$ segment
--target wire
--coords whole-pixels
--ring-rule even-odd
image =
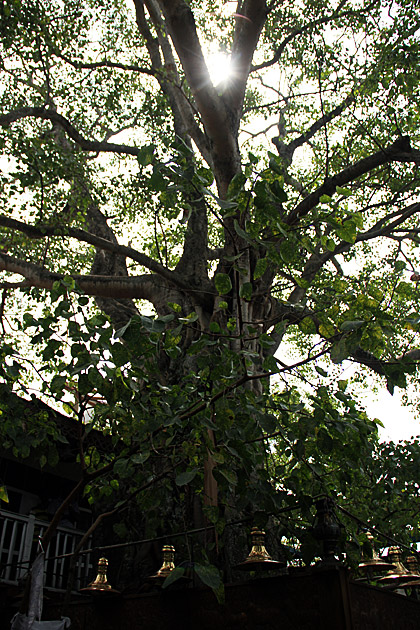
[[[382,532],[376,528],[370,525],[358,517],[354,515],[345,508],[334,502],[335,505],[339,510],[362,526],[370,532],[378,535],[394,545],[404,549],[420,557],[420,552],[416,549],[398,541],[394,538]]]
[[[98,546],[83,550],[76,553],[73,552],[54,556],[50,556],[46,558],[46,562],[53,560],[73,557],[75,555],[84,555],[99,551],[104,551],[114,549],[118,549],[160,541],[193,535],[215,529],[216,525],[209,525],[207,526],[190,530],[185,530],[177,533],[164,535],[156,537],[105,546]],[[248,517],[246,518],[237,520],[226,523],[225,528],[230,527],[252,521],[254,517]],[[275,515],[289,512],[300,508],[300,505],[295,505],[280,509]],[[1,568],[9,566],[19,566],[27,564],[30,564],[30,561],[24,561],[20,562],[17,562],[5,564],[1,564]]]

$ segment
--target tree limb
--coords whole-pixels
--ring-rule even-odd
[[[412,363],[417,364],[420,360],[420,349],[415,349],[402,355],[391,361],[384,361],[376,357],[371,353],[359,348],[354,351],[349,359],[366,366],[370,368],[379,375],[384,376],[389,376],[390,367]]]
[[[0,215],[0,226],[9,228],[20,232],[33,239],[41,239],[51,236],[66,238],[71,237],[81,242],[85,242],[97,248],[131,259],[169,281],[179,288],[188,291],[190,287],[189,283],[183,281],[182,277],[175,272],[168,269],[150,257],[129,247],[117,244],[83,230],[77,228],[42,225],[34,226],[16,220],[9,217]],[[5,256],[1,252],[0,256]]]
[[[237,117],[236,124],[236,129],[238,128],[248,79],[251,68],[252,59],[263,27],[267,17],[268,12],[265,0],[245,0],[241,5],[240,12],[236,14],[236,21],[232,47],[232,57],[233,75],[226,85],[223,96],[225,102],[228,102],[231,110]]]
[[[157,292],[171,288],[163,280],[153,275],[146,275],[130,277],[114,277],[87,275],[71,275],[78,287],[87,295],[120,299],[146,299],[155,304]],[[54,282],[64,279],[64,274],[50,272],[44,268],[0,253],[0,270],[18,274],[24,276],[30,286],[52,290]]]
[[[94,62],[86,62],[74,61],[55,50],[55,55],[76,69],[97,69],[104,68],[117,69],[145,74],[155,77],[157,72],[152,68],[148,68],[136,65],[137,64],[125,64],[106,60]]]
[[[212,159],[208,140],[196,120],[194,109],[184,93],[165,24],[155,0],[146,0],[145,3],[140,0],[134,0],[137,24],[141,34],[145,39],[147,48],[156,77],[162,90],[168,97],[174,118],[175,133],[184,138],[188,133],[196,145],[204,160],[212,168]],[[151,34],[144,11],[145,4],[157,33],[156,40]],[[164,66],[162,62],[161,50],[163,56]]]
[[[354,243],[360,243],[377,238],[390,236],[393,230],[415,214],[420,213],[420,203],[415,203],[400,211],[400,216],[388,225],[383,225],[386,217],[380,220],[370,229],[365,232],[358,234]],[[350,250],[355,244],[341,241],[332,252],[330,251],[322,253],[317,252],[311,255],[306,263],[300,278],[310,284],[314,279],[319,270],[329,261],[334,261],[334,257],[338,254],[343,254]],[[306,289],[298,286],[292,292],[289,297],[290,302],[295,303],[300,302],[306,293]],[[396,216],[394,212],[392,216]]]
[[[330,15],[314,20],[292,30],[290,34],[285,38],[277,48],[275,53],[272,59],[252,67],[250,72],[255,72],[273,65],[278,62],[285,49],[292,40],[296,37],[303,34],[303,33],[323,24],[326,24],[335,19],[359,13],[358,11],[351,10],[339,13],[348,0],[341,0],[341,1],[336,10]],[[378,2],[375,0],[366,7],[365,12],[368,14],[373,6]]]
[[[313,123],[306,132],[302,134],[297,138],[287,144],[283,143],[279,137],[274,137],[271,141],[276,147],[280,156],[286,160],[287,164],[290,164],[295,150],[304,144],[329,122],[340,115],[355,99],[355,98],[351,93],[342,103]]]
[[[158,0],[164,14],[166,25],[180,60],[203,122],[205,132],[210,141],[214,167],[220,195],[224,198],[230,181],[240,168],[240,157],[234,125],[232,121],[232,114],[213,86],[200,44],[192,11],[184,0]]]
[[[24,118],[30,117],[47,120],[57,123],[78,146],[85,151],[100,152],[109,152],[127,155],[138,156],[139,152],[139,148],[124,145],[94,140],[89,140],[83,137],[69,121],[63,116],[59,114],[54,110],[43,107],[23,107],[5,114],[0,115],[0,125],[6,127],[10,124]]]
[[[322,185],[309,195],[302,200],[289,214],[285,220],[288,225],[295,225],[299,218],[306,214],[318,204],[321,196],[325,194],[331,196],[336,192],[337,186],[343,186],[357,179],[363,175],[388,162],[397,161],[411,162],[416,164],[420,164],[420,151],[412,149],[410,145],[410,140],[408,136],[402,136],[390,145],[351,165],[333,176],[326,179]]]

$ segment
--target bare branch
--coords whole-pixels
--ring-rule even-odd
[[[99,69],[101,68],[118,69],[125,71],[137,72],[140,73],[155,77],[157,72],[152,68],[148,68],[143,66],[139,66],[135,64],[126,64],[110,61],[106,59],[101,61],[93,62],[85,62],[75,61],[56,51],[55,50],[55,55],[76,69]]]
[[[355,100],[353,95],[349,95],[343,102],[328,113],[324,115],[311,125],[307,131],[294,140],[287,144],[283,143],[279,137],[275,137],[271,140],[278,150],[280,157],[285,158],[287,163],[290,164],[295,150],[307,142],[321,129],[326,126],[326,124],[338,116]]]
[[[400,216],[390,223],[385,226],[386,217],[377,222],[372,228],[365,232],[358,234],[355,240],[355,244],[381,237],[392,237],[392,231],[414,215],[420,213],[420,203],[414,203],[398,213]],[[334,257],[338,254],[342,254],[350,250],[355,245],[342,240],[332,252],[316,253],[312,254],[306,263],[300,278],[310,284],[314,279],[319,271],[330,259],[337,268],[338,264]],[[296,303],[302,299],[306,292],[304,288],[298,286],[294,289],[289,297],[289,302]],[[395,216],[396,212],[391,215]]]
[[[117,277],[86,275],[75,275],[71,276],[82,291],[88,295],[121,299],[145,299],[155,303],[157,290],[169,287],[163,285],[163,280],[153,275],[147,274],[142,276],[124,277]],[[54,282],[64,279],[64,274],[54,273],[34,264],[9,256],[0,253],[0,270],[21,275],[26,278],[31,286],[52,290]]]
[[[288,45],[290,43],[297,37],[305,32],[309,31],[323,24],[326,24],[338,18],[342,18],[347,16],[354,15],[361,12],[350,10],[339,13],[348,0],[341,0],[341,2],[333,13],[318,19],[314,20],[292,30],[290,34],[284,39],[278,47],[272,59],[252,67],[251,72],[255,72],[273,65],[279,61],[281,56]],[[364,11],[367,15],[375,4],[378,4],[376,0],[372,1]]]
[[[52,121],[56,123],[65,130],[68,136],[82,149],[86,151],[99,152],[110,152],[118,154],[123,154],[135,156],[139,155],[139,148],[93,140],[89,140],[83,137],[67,119],[52,109],[47,109],[43,107],[24,107],[5,114],[0,115],[0,125],[6,127],[10,124],[24,118],[29,118],[29,117]]]
[[[6,216],[0,216],[0,226],[19,231],[32,239],[41,239],[51,236],[65,238],[70,237],[82,242],[85,242],[95,247],[133,260],[164,278],[172,283],[182,289],[188,289],[189,285],[183,281],[176,273],[168,269],[153,259],[144,254],[137,251],[130,247],[117,244],[95,235],[77,228],[42,225],[34,226],[18,221]]]
[[[319,203],[321,196],[325,194],[330,196],[335,193],[337,186],[343,186],[357,179],[363,175],[372,171],[383,164],[394,161],[413,162],[411,163],[420,164],[420,151],[412,149],[410,145],[410,140],[408,136],[402,136],[390,145],[363,159],[349,166],[342,171],[325,180],[323,184],[299,203],[289,214],[285,221],[287,224],[292,225],[296,223],[298,219],[306,214]]]

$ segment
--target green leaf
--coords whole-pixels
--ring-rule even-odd
[[[187,484],[191,482],[196,476],[198,471],[195,468],[194,470],[188,471],[181,473],[176,477],[175,482],[178,486],[182,486]]]
[[[190,324],[198,320],[198,316],[196,313],[192,313],[186,317],[179,317],[178,320],[181,324]]]
[[[346,188],[344,188],[337,186],[336,189],[336,193],[341,195],[347,197],[351,196],[353,194],[351,190]]]
[[[319,333],[324,337],[328,339],[329,338],[334,336],[336,331],[333,325],[329,323],[324,323],[319,326]]]
[[[287,195],[283,187],[277,179],[275,180],[270,185],[270,189],[273,195],[277,201],[282,202],[287,201]]]
[[[9,499],[7,489],[5,485],[0,485],[0,500],[6,503],[9,503]]]
[[[278,420],[275,416],[268,414],[263,414],[258,417],[258,422],[261,427],[265,433],[270,434],[274,433],[277,429],[279,424]]]
[[[349,356],[350,352],[346,344],[345,339],[341,339],[339,342],[333,345],[330,352],[330,356],[333,363],[338,364],[340,363]]]
[[[173,311],[178,313],[182,311],[182,309],[181,305],[172,302],[168,302],[168,305]]]
[[[147,461],[150,456],[150,451],[144,451],[146,452],[136,454],[132,456],[131,461],[136,465],[141,465]]]
[[[252,290],[253,290],[251,282],[245,282],[240,288],[239,294],[241,298],[245,299],[246,301],[250,301],[252,297]]]
[[[178,566],[180,567],[176,567],[171,571],[162,584],[162,589],[164,589],[168,587],[175,582],[183,577],[185,573],[185,569],[186,568]]]
[[[315,366],[315,369],[317,373],[324,377],[326,377],[328,376],[328,372],[325,371],[325,370],[318,366]]]
[[[287,264],[291,263],[294,259],[296,254],[296,246],[295,242],[292,242],[288,240],[285,240],[280,243],[279,248],[280,255],[284,262]]]
[[[257,260],[255,267],[253,276],[254,280],[259,279],[265,272],[267,268],[269,260],[266,256]]]
[[[231,201],[222,199],[214,194],[213,192],[206,188],[203,188],[203,192],[204,194],[212,197],[217,203],[222,210],[230,210],[235,209],[238,207],[238,203],[234,201]]]
[[[223,469],[219,469],[220,474],[232,485],[236,485],[238,483],[238,479],[236,473],[233,471],[226,469],[221,468]]]
[[[344,332],[347,332],[356,330],[363,326],[366,322],[363,320],[345,320],[340,326],[340,330]]]
[[[217,273],[214,278],[215,285],[217,292],[218,290],[219,295],[223,295],[227,294],[231,291],[232,287],[232,283],[229,276],[224,273]]]
[[[307,316],[299,323],[299,328],[303,333],[308,334],[314,334],[317,332],[315,323],[311,317]]]
[[[240,227],[238,222],[235,218],[234,223],[234,227],[237,234],[247,242],[253,245],[256,245],[251,237],[251,236]]]
[[[144,146],[140,148],[138,153],[137,158],[138,163],[142,166],[146,166],[152,164],[154,155],[154,151],[155,147],[151,144]]]
[[[222,581],[221,576],[219,571],[216,566],[210,565],[202,565],[194,562],[194,570],[202,582],[207,586],[214,590],[219,588]]]
[[[269,162],[269,168],[277,174],[279,175],[283,175],[283,170],[275,157],[270,157]]]
[[[321,195],[319,200],[321,204],[322,203],[328,203],[332,201],[332,199],[329,195],[323,194],[325,195]]]
[[[329,251],[334,252],[336,247],[336,245],[333,239],[329,238],[328,238],[326,242],[326,247]]]
[[[212,323],[211,321],[209,328],[210,332],[217,334],[222,332],[219,324],[217,322],[213,321]]]
[[[234,199],[243,189],[246,182],[246,176],[242,173],[237,173],[232,179],[229,184],[227,196],[229,200]]]
[[[357,234],[356,224],[351,220],[347,220],[343,223],[342,227],[336,230],[336,233],[339,238],[347,242],[352,244],[355,242]]]

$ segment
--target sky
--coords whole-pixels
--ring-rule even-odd
[[[408,407],[402,406],[402,394],[397,390],[392,397],[384,387],[380,392],[369,395],[361,396],[369,416],[373,418],[379,418],[385,426],[379,430],[379,434],[382,441],[391,441],[408,440],[412,437],[420,435],[420,420],[414,416],[413,411]]]

